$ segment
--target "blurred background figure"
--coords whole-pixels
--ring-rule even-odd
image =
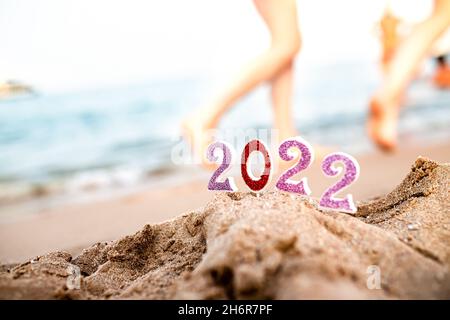
[[[438,87],[445,89],[446,88],[450,88],[450,67],[447,62],[446,56],[444,55],[440,55],[435,59],[436,61],[436,70],[435,74],[433,78],[434,84]]]
[[[370,112],[368,124],[368,131],[374,142],[381,148],[388,151],[394,149],[397,144],[397,125],[400,107],[402,103],[402,97],[407,87],[417,72],[419,64],[430,54],[433,46],[450,26],[450,0],[435,0],[432,13],[426,20],[414,26],[410,34],[400,41],[397,35],[399,20],[392,15],[389,6],[381,22],[383,41],[383,48],[382,61],[385,71],[385,76],[380,87],[373,96],[370,103]],[[440,86],[446,86],[446,79],[448,79],[448,68],[440,57],[440,63],[437,69],[437,73],[434,78],[436,83]]]
[[[206,131],[217,127],[222,117],[229,108],[242,97],[258,85],[266,81],[270,82],[272,103],[274,111],[274,126],[278,131],[280,141],[296,135],[296,131],[293,121],[292,104],[293,82],[293,71],[294,59],[300,49],[301,42],[297,19],[296,0],[253,0],[254,4],[258,12],[264,21],[270,32],[271,42],[269,49],[249,63],[223,90],[204,107],[198,110],[187,119],[184,123],[185,134],[190,142],[196,157],[204,160],[205,149],[209,143]]]

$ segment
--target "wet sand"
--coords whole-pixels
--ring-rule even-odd
[[[187,184],[155,190],[152,189],[134,194],[86,204],[68,205],[26,215],[11,221],[0,222],[0,263],[20,262],[35,256],[58,250],[64,250],[76,256],[82,249],[96,242],[114,240],[141,229],[144,224],[152,224],[165,221],[190,210],[203,207],[213,198],[214,193],[206,190],[206,180],[198,180]],[[361,167],[360,179],[348,189],[357,201],[365,200],[388,193],[395,188],[406,175],[418,155],[426,156],[440,163],[448,162],[450,158],[450,144],[404,148],[393,154],[374,153],[357,157]],[[319,196],[335,180],[323,177],[317,161],[305,174],[309,179],[314,198]],[[239,190],[247,190],[243,186]]]
[[[18,265],[2,265],[0,269],[0,298],[15,299],[450,299],[450,215],[448,203],[449,198],[450,164],[441,164],[419,156],[410,168],[409,173],[397,187],[386,195],[368,201],[358,202],[358,212],[354,215],[318,209],[315,198],[269,190],[258,195],[251,192],[217,193],[204,207],[191,211],[161,224],[147,224],[138,232],[114,241],[97,243],[85,249],[77,256],[60,251],[37,257]]]

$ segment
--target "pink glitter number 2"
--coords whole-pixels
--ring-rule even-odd
[[[308,168],[313,161],[314,156],[312,147],[306,141],[299,137],[295,137],[284,141],[279,148],[279,154],[282,160],[286,161],[290,161],[294,159],[294,155],[288,153],[291,148],[296,148],[300,150],[301,154],[297,164],[286,171],[279,179],[276,186],[279,190],[306,195],[310,195],[311,191],[308,185],[306,177],[297,182],[290,180],[291,177]]]
[[[208,184],[208,189],[211,190],[229,191],[233,191],[237,190],[237,188],[232,177],[228,178],[222,182],[217,181],[220,175],[228,171],[232,161],[232,149],[228,144],[224,142],[219,141],[213,143],[208,147],[207,152],[207,156],[208,160],[212,162],[216,162],[219,158],[214,155],[214,151],[218,149],[222,150],[223,157],[222,158],[222,163],[213,174]]]
[[[351,213],[355,213],[357,209],[353,201],[352,195],[348,194],[344,199],[338,199],[333,197],[334,194],[347,187],[358,178],[360,169],[357,161],[351,156],[347,154],[338,152],[339,153],[332,153],[325,158],[322,163],[322,169],[325,174],[330,177],[338,175],[342,170],[342,168],[331,167],[334,162],[342,162],[344,165],[345,173],[341,180],[326,190],[322,196],[319,205],[324,208]]]

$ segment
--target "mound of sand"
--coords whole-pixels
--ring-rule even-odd
[[[272,299],[351,298],[450,298],[450,258],[449,187],[450,167],[419,157],[406,178],[393,192],[381,198],[359,204],[357,216],[319,210],[316,201],[300,196],[278,192],[267,192],[260,195],[252,193],[218,193],[214,200],[203,208],[158,225],[147,225],[135,234],[110,243],[99,243],[84,250],[76,259],[63,252],[50,253],[16,266],[2,266],[0,272],[0,297],[19,299],[106,299],[173,299],[228,299],[252,298]],[[72,277],[78,267],[81,273],[80,277]],[[380,289],[375,289],[380,278]]]

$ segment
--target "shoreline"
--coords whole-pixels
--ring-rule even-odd
[[[78,254],[82,248],[100,241],[108,241],[119,238],[140,229],[146,223],[159,223],[175,217],[182,213],[202,207],[213,198],[214,194],[206,189],[208,174],[205,178],[197,179],[181,185],[155,188],[93,202],[64,205],[24,215],[8,221],[0,221],[0,262],[11,263],[57,250],[65,250],[72,254]],[[348,189],[357,202],[383,195],[393,190],[406,175],[417,157],[423,156],[440,163],[450,162],[450,142],[438,145],[400,148],[395,154],[387,154],[376,152],[357,157],[361,167],[361,175],[358,181]],[[320,166],[317,162],[305,172],[313,189],[312,197],[317,198],[334,180],[324,177],[320,170]],[[247,190],[239,184],[241,191]],[[173,202],[174,194],[177,200]]]
[[[300,195],[268,190],[258,195],[252,192],[218,192],[201,208],[187,212],[163,223],[146,224],[133,233],[111,241],[92,244],[75,255],[67,252],[56,251],[32,258],[21,264],[0,264],[0,299],[69,299],[73,300],[174,299],[206,300],[217,299],[334,299],[450,299],[450,260],[448,224],[448,181],[450,177],[450,163],[441,164],[419,156],[411,165],[408,173],[385,195],[372,200],[359,202],[357,214],[351,215],[341,212],[320,209],[317,200]]]
[[[130,196],[160,189],[169,189],[180,185],[181,180],[184,184],[198,181],[203,179],[209,175],[197,167],[193,169],[194,173],[187,176],[188,169],[184,168],[156,174],[150,179],[134,185],[109,187],[94,186],[86,188],[82,191],[73,194],[69,192],[63,193],[51,193],[35,196],[28,196],[14,200],[0,202],[0,224],[11,221],[16,221],[28,216],[38,215],[42,212],[51,211],[57,209],[75,206],[80,206],[93,203],[99,203],[119,198],[125,198]]]

